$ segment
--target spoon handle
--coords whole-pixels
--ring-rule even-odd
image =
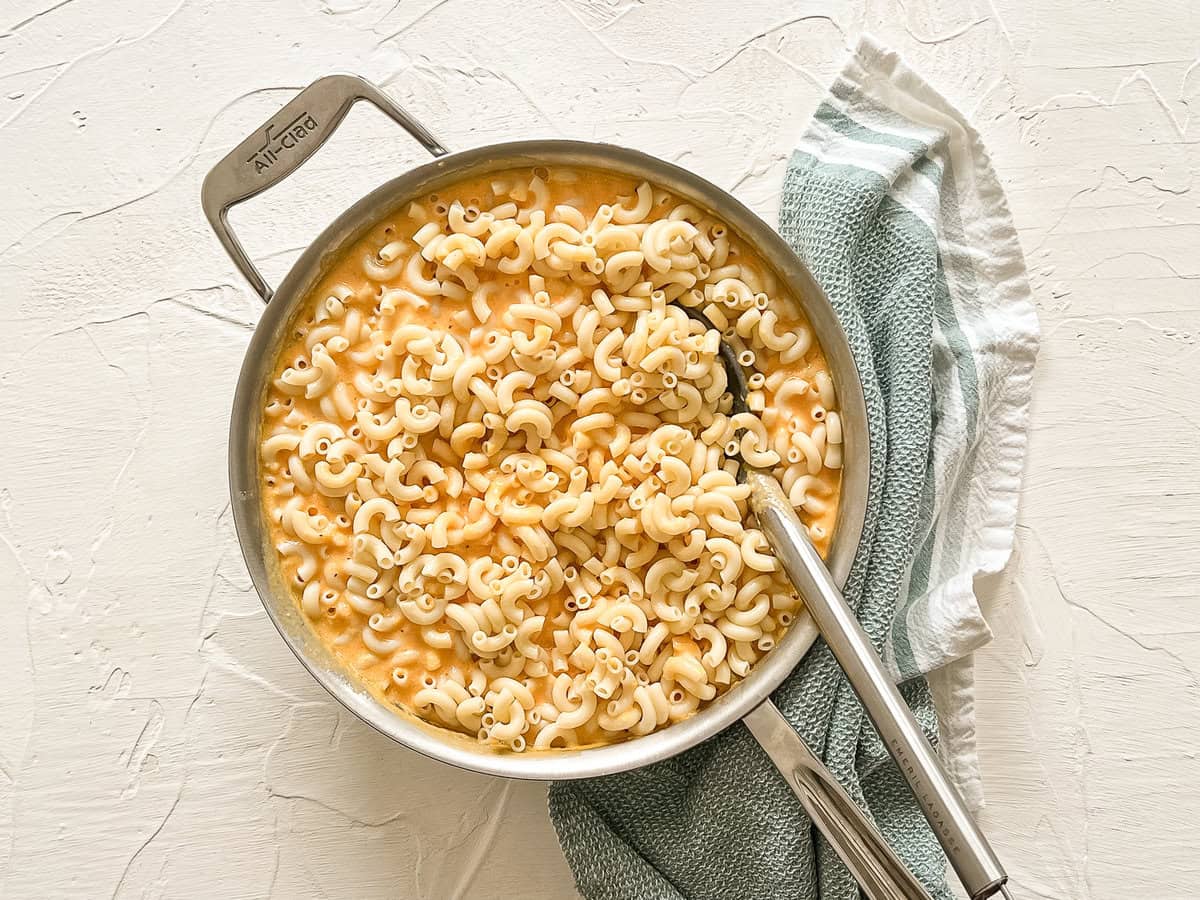
[[[752,490],[749,501],[762,531],[851,684],[917,800],[971,900],[982,900],[1000,891],[1008,878],[987,840],[941,766],[936,755],[870,641],[813,546],[807,532],[773,475],[748,468],[745,477]]]

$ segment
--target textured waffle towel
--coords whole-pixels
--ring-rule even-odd
[[[865,388],[870,422],[871,482],[866,528],[845,592],[868,632],[904,683],[903,691],[931,738],[938,727],[925,673],[964,657],[990,637],[972,590],[974,575],[1000,570],[1011,551],[1038,329],[1021,253],[1000,186],[974,129],[894,54],[864,38],[831,89],[790,162],[783,187],[780,232],[811,268],[835,307],[850,340]],[[743,726],[736,725],[706,743],[667,762],[621,775],[551,787],[550,813],[581,893],[592,900],[858,898],[855,884]],[[944,856],[827,647],[820,641],[773,697],[779,708],[874,819],[897,852],[937,897],[947,897]],[[957,706],[942,713],[942,748],[970,799],[979,799],[973,754],[970,667],[959,663],[945,693]]]

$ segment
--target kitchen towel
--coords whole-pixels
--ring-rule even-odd
[[[1022,255],[1005,198],[977,133],[954,108],[892,52],[864,37],[818,110],[790,161],[784,180],[779,231],[810,267],[832,301],[849,338],[866,391],[872,458],[866,528],[845,592],[931,738],[938,737],[938,722],[925,673],[956,663],[938,682],[955,707],[942,717],[942,751],[970,801],[980,801],[973,742],[971,669],[965,657],[991,637],[972,589],[975,575],[999,571],[1011,554],[1038,328]],[[678,757],[630,773],[551,786],[550,812],[579,889],[588,900],[753,900],[853,900],[858,888],[744,727],[739,724]],[[878,824],[886,838],[937,898],[949,898],[943,854],[826,645],[819,641],[773,697],[783,713]]]

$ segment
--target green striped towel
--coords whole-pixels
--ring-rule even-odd
[[[958,702],[943,710],[940,728],[925,674],[964,658],[991,636],[972,591],[975,575],[998,571],[1010,556],[1038,331],[1024,264],[1001,188],[973,127],[895,55],[864,37],[820,108],[790,161],[783,188],[779,231],[808,263],[834,305],[849,337],[866,388],[872,455],[867,527],[845,591],[865,627],[899,677],[907,698],[932,739],[941,730],[941,748],[971,799],[979,800],[972,741],[970,666],[958,661],[952,677],[938,676],[947,698]],[[580,892],[591,900],[857,898],[857,887],[744,728],[738,724],[697,748],[649,768],[599,779],[552,785],[549,809]],[[878,823],[888,840],[937,898],[949,898],[943,855],[827,647],[819,641],[773,697],[785,715]]]

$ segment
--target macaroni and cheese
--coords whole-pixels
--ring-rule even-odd
[[[777,474],[819,550],[826,548],[837,510],[843,437],[835,385],[798,305],[751,249],[710,214],[647,183],[586,169],[505,170],[420,199],[374,228],[328,273],[299,314],[277,360],[266,399],[260,440],[263,496],[281,572],[314,629],[346,666],[378,694],[419,717],[508,750],[585,746],[647,733],[688,716],[741,678],[777,643],[802,606],[746,510],[747,489],[737,478],[739,459]],[[738,347],[749,377],[748,412],[732,415],[717,333],[694,321],[681,307],[696,307]]]

